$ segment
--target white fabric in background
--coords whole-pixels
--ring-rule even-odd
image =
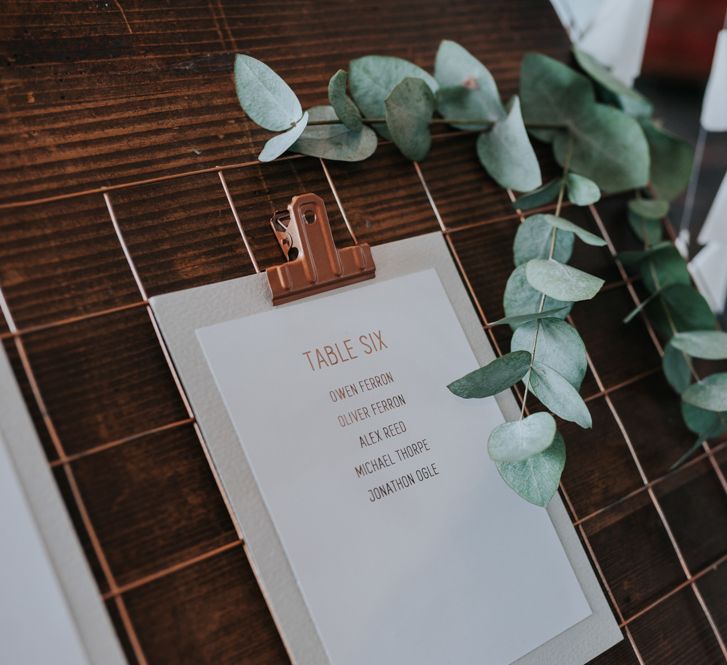
[[[635,78],[640,74],[653,0],[604,0],[597,2],[590,0],[550,0],[554,7],[561,21],[568,31],[571,39],[576,45],[610,69],[612,74],[628,86],[632,85]]]
[[[711,132],[720,132],[727,131],[727,28],[719,32],[710,75],[705,93],[700,121],[703,128]]]
[[[727,246],[716,242],[711,242],[702,248],[689,264],[690,271],[700,291],[704,295],[713,311],[718,314],[724,311],[727,294]]]
[[[698,240],[699,244],[705,244],[709,242],[719,242],[727,247],[727,172],[726,172],[716,196],[710,208],[709,212],[699,235]]]

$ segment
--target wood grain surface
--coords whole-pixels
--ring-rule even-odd
[[[509,350],[509,334],[488,324],[502,315],[502,291],[512,267],[511,245],[520,220],[509,196],[484,174],[476,159],[473,135],[438,131],[430,156],[419,169],[386,143],[364,164],[338,164],[294,156],[263,166],[254,160],[267,135],[245,118],[236,101],[230,75],[234,52],[247,52],[273,66],[294,88],[305,106],[324,102],[328,77],[351,58],[373,52],[399,55],[430,69],[439,39],[457,39],[490,67],[505,98],[516,92],[520,59],[530,49],[568,60],[568,41],[546,0],[359,1],[235,2],[231,0],[3,1],[0,34],[2,57],[0,197],[0,287],[6,315],[0,319],[0,333],[113,622],[131,663],[286,663],[287,656],[207,463],[200,439],[145,304],[148,296],[249,274],[281,260],[267,218],[296,194],[312,190],[325,198],[337,243],[380,242],[442,230],[497,351]],[[609,249],[578,247],[573,263],[601,275],[608,283],[596,300],[575,306],[571,319],[585,339],[591,361],[584,388],[595,423],[592,431],[562,424],[569,457],[561,492],[625,635],[624,641],[594,661],[600,665],[709,665],[727,661],[727,446],[717,441],[676,472],[670,467],[693,440],[680,421],[678,401],[659,374],[661,346],[645,318],[624,326],[620,320],[638,301],[639,289],[615,264],[612,253],[635,245],[625,222],[626,196],[611,196],[589,210],[566,209],[570,219],[610,239]],[[546,175],[559,172],[546,148],[537,147]],[[234,215],[246,234],[247,250]]]

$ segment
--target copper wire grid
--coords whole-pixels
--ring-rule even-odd
[[[147,293],[114,211],[113,196],[115,191],[181,178],[210,173],[217,174],[241,241],[255,271],[260,273],[260,268],[227,185],[224,172],[260,166],[258,162],[245,163],[196,170],[42,198],[0,205],[2,210],[82,197],[103,196],[109,218],[137,288],[139,299],[134,302],[18,329],[0,283],[0,306],[8,328],[0,337],[13,343],[57,458],[48,463],[62,470],[70,486],[73,499],[94,552],[100,564],[108,590],[103,596],[117,607],[126,636],[139,663],[146,664],[147,660],[126,607],[123,594],[240,546],[247,551],[240,538],[121,585],[117,583],[96,533],[74,475],[74,462],[117,446],[128,446],[145,436],[172,429],[192,425],[205,453],[206,448],[185,393],[148,302]],[[101,443],[75,454],[67,454],[41,392],[24,345],[24,335],[136,308],[145,308],[171,375],[186,411],[187,417],[146,430]],[[641,486],[614,501],[585,515],[578,515],[562,483],[560,491],[624,633],[638,661],[645,664],[631,631],[630,624],[679,592],[689,587],[695,596],[726,662],[727,650],[724,640],[697,583],[727,561],[727,552],[706,568],[691,572],[654,490],[655,487],[705,460],[709,462],[723,490],[727,495],[727,482],[715,456],[727,447],[727,442],[704,444],[701,453],[682,466],[653,479],[648,479],[627,431],[611,399],[613,393],[659,371],[657,366],[606,388],[589,355],[588,364],[598,389],[586,398],[587,402],[602,397],[617,423],[641,479]],[[630,616],[624,616],[596,556],[584,527],[588,522],[638,495],[646,494],[667,534],[684,576],[682,581]],[[486,314],[466,273],[452,237],[461,232],[503,220],[523,221],[519,210],[505,217],[493,217],[455,228],[448,227],[440,211],[419,165],[414,162],[413,167],[486,331],[497,354],[503,354]],[[318,161],[354,244],[357,239],[334,181],[325,161]],[[626,287],[635,305],[640,303],[639,297],[622,265],[617,262],[621,280],[607,284],[604,289]],[[591,205],[590,214],[607,242],[609,250],[615,261],[615,247],[595,207]],[[657,351],[662,355],[663,349],[650,322],[642,310],[641,318]],[[515,393],[522,400],[521,390],[516,386]],[[285,160],[303,158],[288,155]],[[512,192],[507,193],[514,200]]]

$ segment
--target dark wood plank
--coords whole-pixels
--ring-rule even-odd
[[[585,522],[584,527],[596,557],[624,617],[628,618],[654,601],[683,581],[685,577],[667,534],[647,493],[642,492]]]
[[[404,158],[393,143],[381,146],[372,158],[363,162],[351,164],[330,161],[327,166],[349,222],[359,242],[381,243],[439,230],[439,225],[412,163]]]
[[[17,328],[48,323],[138,301],[140,296],[119,244],[102,196],[97,195],[4,211],[0,216],[2,239],[0,243],[0,283]]]
[[[617,391],[612,395],[612,399],[649,480],[652,480],[665,474],[669,469],[693,443],[695,437],[685,426],[681,416],[679,396],[672,390],[661,373],[659,372]]]
[[[581,518],[610,504],[642,486],[641,478],[623,435],[605,399],[601,397],[587,403],[593,422],[592,429],[584,430],[573,423],[559,423],[559,429],[566,442],[567,462],[562,481],[577,514]]]
[[[631,627],[636,645],[646,662],[661,665],[680,665],[688,663],[703,665],[717,665],[725,662],[720,647],[692,590],[686,588],[663,602],[650,612],[634,621]]]
[[[253,663],[263,665],[281,665],[289,661],[241,546],[231,550],[162,578],[125,594],[125,601],[145,655],[151,663],[180,665]]]
[[[143,285],[150,296],[250,274],[254,271],[217,174],[208,173],[116,191],[111,194],[114,211]]]
[[[660,357],[642,322],[637,319],[627,325],[623,325],[623,319],[635,306],[626,288],[610,289],[600,293],[596,299],[579,303],[573,309],[572,318],[584,341],[596,369],[605,387],[609,388],[642,373],[660,366]]]
[[[665,514],[687,563],[692,573],[698,572],[727,555],[727,496],[708,460],[704,460],[696,464],[683,468],[656,487],[656,493]]]
[[[371,52],[403,56],[431,69],[438,42],[444,37],[460,41],[489,66],[506,98],[516,91],[522,53],[533,48],[565,58],[569,43],[545,0],[536,5],[524,0],[492,0],[486,4],[471,2],[450,6],[442,1],[420,4],[366,2],[194,2],[190,0],[171,6],[163,2],[80,5],[70,2],[46,2],[40,6],[27,0],[7,4],[0,38],[6,84],[1,95],[4,124],[0,138],[6,145],[7,165],[0,168],[0,178],[9,185],[0,196],[7,201],[126,181],[163,173],[177,173],[196,168],[253,160],[268,134],[252,125],[240,110],[231,81],[232,56],[237,51],[248,52],[272,65],[292,86],[306,106],[325,102],[328,78],[351,59]]]
[[[30,334],[25,337],[29,360],[66,453],[71,454],[168,424],[188,417],[159,345],[146,309],[141,307]]]
[[[237,539],[230,517],[217,488],[206,458],[192,426],[187,425],[145,437],[75,461],[72,466],[83,499],[117,584],[123,585],[168,567],[184,562]]]

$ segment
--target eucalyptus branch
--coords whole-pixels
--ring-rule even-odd
[[[538,337],[540,332],[541,320],[537,318],[536,326],[532,348],[530,355],[530,364],[526,377],[524,394],[522,400],[520,419],[522,420],[524,416],[528,394],[530,387],[530,378],[537,347]],[[572,152],[572,142],[571,140],[564,164],[562,176],[555,211],[555,216],[559,218],[566,187],[566,178],[568,171],[568,167]],[[553,226],[551,234],[548,257],[549,261],[553,259],[555,250],[557,233],[557,227]],[[545,298],[545,293],[541,294],[539,305],[537,311],[540,315],[544,310]]]
[[[439,45],[433,74],[401,58],[367,55],[350,61],[348,69],[335,71],[328,83],[328,104],[304,109],[292,89],[267,65],[245,54],[235,57],[235,83],[241,106],[256,124],[276,134],[267,141],[258,159],[271,162],[288,150],[326,160],[354,162],[371,158],[379,144],[378,135],[387,136],[405,157],[417,163],[425,159],[432,145],[432,127],[445,125],[475,136],[476,155],[485,171],[501,188],[524,193],[513,204],[520,211],[541,209],[557,200],[553,214],[531,214],[518,228],[513,247],[514,268],[503,294],[505,318],[491,325],[509,325],[514,330],[510,352],[449,385],[450,391],[464,398],[493,396],[523,381],[525,388],[520,419],[497,426],[488,438],[488,452],[506,483],[528,501],[544,507],[556,491],[565,462],[565,444],[556,426],[555,415],[586,428],[592,425],[591,415],[579,392],[587,367],[586,349],[575,327],[563,321],[574,302],[594,298],[604,281],[567,264],[575,241],[603,247],[605,240],[560,216],[566,194],[571,204],[583,206],[595,203],[603,191],[620,192],[642,188],[650,181],[663,198],[673,198],[686,186],[691,170],[691,147],[653,123],[651,104],[635,91],[624,86],[592,58],[574,48],[574,55],[584,74],[544,55],[529,53],[522,60],[519,93],[504,103],[488,68],[457,43],[445,40]],[[555,159],[564,167],[560,177],[545,183],[531,138],[551,144]],[[526,400],[532,392],[548,409],[525,417]],[[727,411],[727,398],[721,401],[711,394],[698,398],[714,411]],[[654,297],[665,299],[672,289],[657,274],[651,285],[660,284]],[[710,327],[697,291],[687,306],[697,303],[705,330]],[[653,225],[633,226],[634,230],[648,241],[653,235]],[[639,205],[652,217],[658,202],[640,201]],[[676,322],[671,318],[669,333],[676,340]],[[688,351],[694,340],[679,339]],[[546,310],[548,298],[561,305]],[[703,390],[707,381],[691,386]]]
[[[450,125],[471,126],[484,129],[490,129],[496,125],[496,121],[485,119],[480,120],[476,119],[443,118],[431,118],[428,125]],[[526,127],[530,129],[568,129],[570,124],[564,123],[526,123]],[[337,118],[332,119],[309,120],[307,124],[308,127],[318,126],[341,125],[341,120]],[[375,117],[371,118],[362,116],[360,120],[365,125],[386,125],[386,117]],[[292,123],[289,128],[292,129],[298,123]]]

